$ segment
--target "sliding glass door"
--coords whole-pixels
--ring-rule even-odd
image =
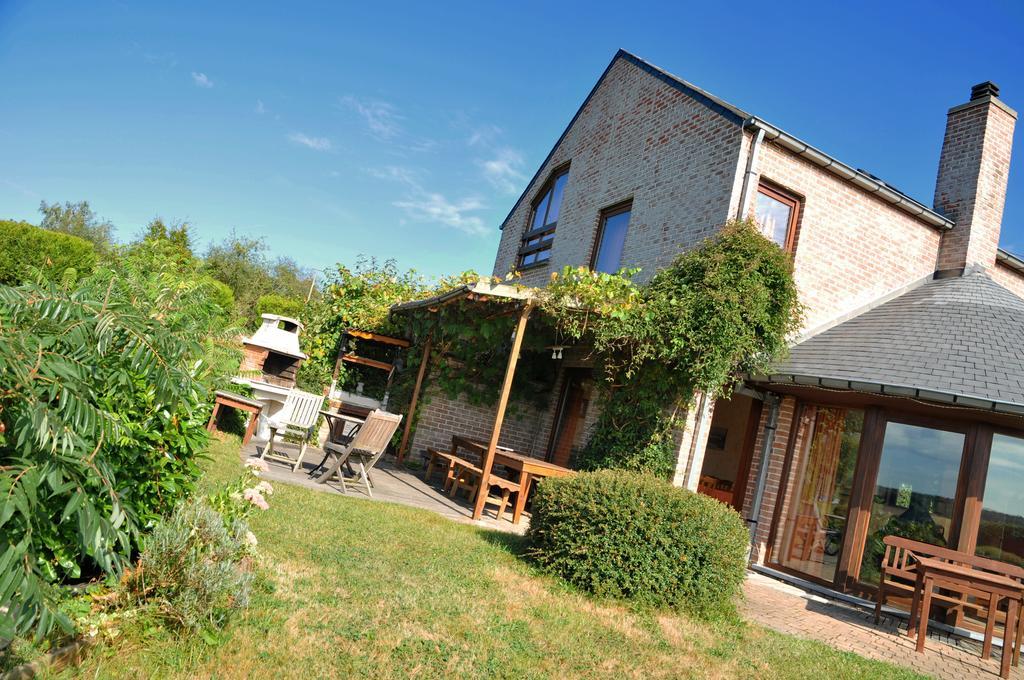
[[[968,551],[1024,567],[1024,433],[997,429],[987,423],[937,418],[893,412],[875,406],[862,409],[804,404],[799,406],[777,501],[767,562],[774,567],[840,589],[870,594],[878,582],[884,536],[895,535],[938,546]]]
[[[995,433],[993,437],[984,489],[980,522],[975,551],[979,555],[1018,565],[1024,567],[1024,438]]]
[[[885,426],[884,437],[873,494],[870,500],[870,512],[859,581],[873,585],[878,583],[880,565],[884,552],[883,537],[889,535],[896,535],[939,546],[956,547],[953,543],[954,520],[958,482],[966,439],[965,432],[940,429],[890,420]]]
[[[784,568],[826,583],[832,583],[835,579],[845,533],[855,467],[864,421],[863,410],[809,406],[804,411],[801,445],[791,462],[789,501],[781,521],[772,554],[775,563]]]

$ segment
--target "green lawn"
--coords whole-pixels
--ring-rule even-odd
[[[65,676],[130,678],[169,677],[436,677],[440,676],[545,677],[898,678],[918,677],[911,672],[737,622],[706,624],[672,613],[635,610],[617,603],[592,599],[532,570],[520,556],[522,540],[458,524],[425,511],[277,485],[271,508],[252,522],[260,541],[262,582],[248,609],[230,624],[219,641],[205,641],[196,635],[178,638],[157,628],[126,630],[116,644],[96,647],[81,667],[65,671]],[[228,478],[237,470],[237,440],[214,444],[207,483]]]

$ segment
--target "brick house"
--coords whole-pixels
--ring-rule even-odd
[[[697,399],[680,434],[675,482],[731,503],[750,524],[754,566],[853,594],[870,594],[877,577],[867,556],[880,533],[911,527],[928,540],[1024,565],[1024,261],[998,248],[1016,113],[1002,102],[993,83],[974,86],[969,101],[949,109],[932,208],[909,197],[869,173],[855,169],[766,122],[622,50],[617,53],[501,225],[494,275],[520,270],[525,284],[539,286],[564,265],[585,265],[607,271],[640,266],[640,282],[734,217],[754,216],[767,235],[792,254],[796,281],[807,309],[805,326],[789,357],[766,376],[750,376],[730,400]],[[562,464],[585,439],[597,413],[587,363],[566,351],[550,406],[506,420],[500,443]],[[494,412],[435,394],[423,410],[412,447],[443,446],[454,430],[485,439]]]

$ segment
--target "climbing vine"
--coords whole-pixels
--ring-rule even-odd
[[[672,473],[679,421],[698,391],[716,397],[727,395],[742,374],[762,372],[785,350],[787,338],[800,327],[801,311],[789,256],[746,221],[728,223],[714,238],[680,256],[643,286],[634,282],[638,269],[608,274],[577,267],[553,274],[547,288],[528,290],[541,310],[531,318],[512,389],[510,408],[544,408],[553,390],[557,366],[551,361],[551,348],[569,345],[584,348],[597,369],[601,414],[591,437],[575,463],[583,469],[626,468],[667,476]],[[329,378],[341,333],[349,327],[408,338],[414,343],[404,356],[404,368],[392,385],[392,402],[398,410],[408,403],[426,339],[433,343],[428,380],[449,398],[463,397],[471,405],[491,405],[497,400],[522,300],[488,296],[459,298],[394,314],[396,303],[429,298],[482,279],[472,271],[432,282],[413,272],[400,272],[393,262],[364,261],[351,270],[342,266],[329,281],[316,310],[307,321],[310,359],[304,370]],[[518,285],[512,276],[503,283]]]
[[[645,287],[632,283],[633,270],[611,275],[570,268],[554,276],[543,297],[545,313],[554,320],[555,331],[573,342],[592,344],[594,360],[601,374],[602,412],[592,436],[580,454],[576,465],[585,469],[613,467],[640,470],[666,476],[673,472],[675,436],[680,418],[699,390],[714,398],[727,395],[742,374],[760,372],[785,351],[787,338],[800,327],[801,311],[789,256],[765,237],[748,221],[731,222],[702,246],[681,254],[670,266],[659,271]]]

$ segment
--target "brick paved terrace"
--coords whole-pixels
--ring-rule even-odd
[[[930,627],[924,653],[916,653],[914,641],[906,636],[906,619],[885,615],[877,626],[873,621],[873,612],[816,595],[758,573],[750,573],[744,587],[745,598],[741,606],[741,613],[747,620],[783,633],[823,642],[837,649],[900,665],[933,677],[960,680],[966,678],[998,678],[1001,649],[995,646],[989,660],[980,659],[980,643],[944,633]],[[1024,680],[1024,665],[1011,669],[1010,678]]]

